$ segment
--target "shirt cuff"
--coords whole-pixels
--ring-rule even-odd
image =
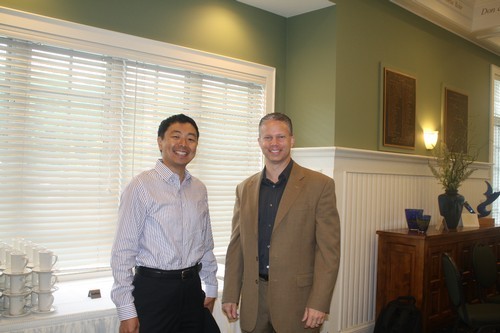
[[[218,287],[216,286],[207,285],[206,287],[205,285],[205,291],[206,297],[217,298],[218,294]]]
[[[128,305],[120,307],[117,308],[118,319],[121,321],[137,317],[137,313],[134,304],[130,304],[132,305]]]

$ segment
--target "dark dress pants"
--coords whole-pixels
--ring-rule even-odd
[[[193,278],[185,279],[168,279],[149,277],[136,274],[133,281],[134,289],[133,293],[140,326],[140,333],[199,333],[203,332],[204,320],[204,305],[205,294],[201,288],[201,282],[197,273]]]

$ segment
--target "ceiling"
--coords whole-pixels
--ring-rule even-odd
[[[387,0],[435,24],[472,42],[500,56],[500,0]],[[237,0],[237,1],[271,12],[284,17],[290,17],[334,5],[334,0]]]
[[[412,12],[417,15],[434,23],[500,56],[500,0],[395,0],[390,1]]]
[[[259,8],[287,18],[298,15],[308,12],[313,11],[324,8],[334,5],[334,3],[328,0],[236,0],[239,2],[247,4],[251,6]]]

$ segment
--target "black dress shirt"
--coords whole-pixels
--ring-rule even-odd
[[[271,245],[271,237],[274,224],[280,201],[286,186],[293,164],[292,159],[287,166],[279,176],[277,184],[266,178],[266,169],[264,168],[260,187],[259,198],[259,209],[258,232],[259,240],[258,244],[259,258],[259,274],[264,275],[268,275],[269,269],[269,253]]]

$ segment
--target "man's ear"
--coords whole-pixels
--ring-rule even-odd
[[[157,141],[158,147],[160,152],[162,152],[161,144],[162,140],[162,139],[161,137],[157,137]]]

